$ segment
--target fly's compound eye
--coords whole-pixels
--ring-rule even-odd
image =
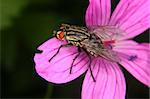
[[[65,36],[65,32],[63,31],[58,31],[56,35],[57,38],[61,40],[64,40]]]

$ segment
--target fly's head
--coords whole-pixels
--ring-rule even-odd
[[[67,29],[69,29],[70,25],[66,24],[61,24],[61,25],[58,31],[54,31],[53,33],[56,38],[60,40],[65,40],[66,34]]]
[[[83,40],[88,38],[90,35],[87,31],[87,29],[85,28],[73,25],[63,24],[62,23],[59,29],[59,30],[54,32],[55,37],[60,40],[66,40],[73,43],[74,42],[79,42],[83,41]]]

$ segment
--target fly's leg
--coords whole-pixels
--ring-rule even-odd
[[[93,80],[95,83],[96,81],[93,74],[91,66],[92,61],[91,57],[88,52],[84,49],[85,52],[89,58],[89,62],[88,67],[90,68],[90,72]]]
[[[62,45],[58,48],[57,52],[53,55],[54,56],[50,58],[49,61],[50,62],[59,52],[62,47],[67,47],[71,46],[71,43],[66,44]]]
[[[73,65],[75,61],[80,54],[81,53],[81,49],[82,48],[78,47],[78,53],[73,60],[73,61],[70,68],[70,75],[72,72]]]
[[[96,82],[96,81],[93,74],[91,67],[92,60],[90,55],[88,55],[89,59],[89,63],[88,67],[90,68],[90,72],[94,82]]]

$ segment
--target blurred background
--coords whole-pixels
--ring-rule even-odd
[[[37,47],[44,41],[52,37],[52,31],[58,27],[62,23],[68,23],[77,25],[81,26],[85,26],[84,18],[86,9],[88,5],[88,0],[0,0],[0,21],[1,43],[1,51],[0,55],[1,67],[1,97],[4,98],[58,98],[80,98],[81,94],[81,90],[82,84],[84,78],[84,74],[77,79],[69,83],[65,84],[58,85],[50,83],[38,76],[36,72],[35,73],[33,58]],[[144,99],[148,98],[148,88],[139,82],[127,72],[123,69],[126,77],[127,85],[127,98],[129,99],[134,98],[138,99],[139,98]],[[145,33],[135,38],[136,41],[141,42],[148,42],[148,29]],[[113,5],[112,12],[119,1],[117,0],[112,0],[112,7]]]

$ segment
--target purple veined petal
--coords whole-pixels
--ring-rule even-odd
[[[148,49],[150,49],[150,43],[141,43],[142,46]]]
[[[142,19],[136,23],[131,25],[125,29],[124,29],[127,34],[119,39],[123,40],[133,38],[138,35],[142,33],[146,30],[150,28],[150,14],[146,16],[144,16],[146,17]],[[130,24],[128,23],[123,25],[119,28],[124,28],[124,26],[127,27],[124,25]]]
[[[87,9],[85,19],[87,27],[91,28],[93,26],[98,26],[107,25],[108,21],[109,22],[111,11],[111,1],[109,0],[88,0],[90,1],[89,4],[88,8]]]
[[[113,44],[114,46],[114,48],[113,49],[125,47],[129,47],[128,46],[130,47],[133,46],[138,45],[138,43],[132,40],[126,40],[122,41],[117,41]]]
[[[149,28],[150,28],[150,9],[149,11],[150,7],[150,0],[120,0],[119,4],[118,5],[112,15],[111,19],[109,23],[109,25],[115,25],[119,28],[126,32],[126,35],[119,39],[127,39],[132,38],[138,35],[143,32]]]
[[[78,57],[75,61],[72,69],[72,73],[70,74],[71,65],[74,58],[77,54],[78,53],[77,48],[78,47],[73,46],[69,47],[65,47],[61,48],[59,53],[49,62],[49,60],[57,51],[60,45],[65,44],[66,44],[66,42],[57,40],[56,38],[52,38],[41,45],[38,49],[44,51],[41,53],[36,53],[34,57],[35,65],[36,70],[39,75],[48,81],[54,83],[65,83],[70,81],[73,80],[78,77],[86,71],[87,69],[88,58],[84,52],[81,52],[80,56],[78,56]]]
[[[150,65],[150,59],[149,61],[150,55],[150,50],[147,44],[141,44],[136,45],[127,45],[126,47],[126,45],[118,47],[114,47],[114,49],[112,50],[116,51],[120,53],[119,56],[122,61],[119,63],[138,80],[144,84],[148,86],[150,86],[150,67],[149,63]]]
[[[95,60],[92,65],[92,72],[96,81],[97,82],[93,82],[93,80],[91,76],[90,70],[89,69],[85,77],[82,88],[82,99],[125,99],[125,95],[126,89],[125,79],[123,74],[119,67],[116,63],[112,63],[103,59],[97,59],[97,61]]]

